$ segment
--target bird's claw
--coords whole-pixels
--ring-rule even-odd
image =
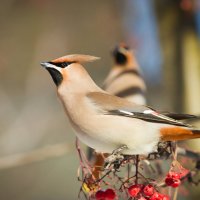
[[[105,162],[112,163],[116,161],[117,160],[121,160],[125,157],[123,155],[119,154],[112,154],[106,158],[105,161]]]
[[[111,155],[115,155],[120,154],[123,150],[129,148],[125,145],[122,146],[114,150]]]
[[[124,156],[120,154],[111,154],[110,156],[105,159],[104,169],[106,169],[106,170],[110,168],[111,165],[115,166],[113,167],[115,168],[119,168],[117,167],[121,164],[120,163],[124,158]]]
[[[114,150],[111,155],[106,158],[105,160],[104,169],[109,169],[112,164],[113,166],[113,167],[115,170],[119,168],[121,162],[124,158],[124,157],[121,153],[123,150],[127,148],[127,146],[125,145],[122,146]]]

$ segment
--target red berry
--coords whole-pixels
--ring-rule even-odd
[[[166,185],[170,186],[174,183],[174,179],[170,177],[167,177],[165,180]]]
[[[143,186],[144,185],[138,184],[134,185],[133,185],[128,188],[129,195],[132,197],[136,197],[141,190]]]
[[[151,197],[149,200],[163,200],[163,195],[159,193],[155,192]]]
[[[156,192],[151,196],[150,200],[158,200],[159,195],[160,194]]]
[[[162,200],[170,200],[169,196],[165,195],[163,195],[162,198]]]
[[[116,198],[116,194],[114,190],[112,189],[107,189],[105,192],[105,199],[108,200],[114,200]]]
[[[148,200],[144,197],[142,195],[139,199],[138,197],[138,200]]]
[[[152,196],[154,194],[155,190],[153,186],[149,184],[145,186],[143,190],[143,193],[147,196]]]
[[[174,183],[170,185],[175,188],[179,186],[181,183],[182,182],[178,179],[174,179],[173,182]]]
[[[166,185],[170,186],[175,188],[179,186],[181,183],[180,179],[178,179],[166,178],[165,181]]]
[[[100,190],[96,192],[95,196],[96,200],[105,200],[105,192],[101,190]]]
[[[180,177],[181,177],[179,173],[175,172],[169,172],[167,175],[167,177],[175,179],[180,179]]]
[[[170,200],[169,196],[165,195],[155,192],[149,200]]]

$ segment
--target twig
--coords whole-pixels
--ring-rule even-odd
[[[87,169],[90,174],[92,174],[92,169],[91,171],[92,167],[91,168],[90,164],[87,159],[84,153],[81,149],[80,147],[78,138],[76,136],[76,143],[75,141],[77,151],[80,159],[80,164],[83,168]]]
[[[178,194],[178,189],[180,188],[175,188],[174,195],[173,196],[173,200],[177,200]]]
[[[135,163],[136,161],[135,166],[135,168],[136,172],[135,170],[136,181],[135,179],[135,184],[138,184],[138,174],[139,160],[139,155],[136,155],[136,158]]]
[[[112,170],[107,171],[100,179],[99,179],[94,182],[97,183],[98,183],[102,180],[112,172]]]

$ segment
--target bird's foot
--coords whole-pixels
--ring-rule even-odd
[[[105,170],[109,169],[113,164],[113,168],[115,169],[118,169],[120,166],[121,161],[125,158],[124,157],[121,153],[124,149],[127,149],[127,146],[125,145],[123,146],[122,146],[114,150],[111,155],[106,158],[105,161],[104,168]]]
[[[128,149],[127,145],[122,145],[124,146],[121,146],[113,151],[111,155],[113,155],[120,154],[124,149]]]
[[[157,147],[157,151],[155,152],[150,153],[147,158],[147,159],[151,160],[160,159],[168,159],[172,153],[174,147],[173,146],[172,142],[159,142]]]
[[[114,169],[118,169],[120,166],[121,161],[124,159],[124,156],[120,154],[111,155],[113,154],[110,155],[110,156],[106,158],[105,162],[104,167],[105,170],[109,169],[112,165]]]

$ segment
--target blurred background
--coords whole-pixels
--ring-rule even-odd
[[[100,61],[86,65],[87,69],[96,82],[101,85],[112,65],[111,50],[117,43],[124,41],[135,49],[136,55],[143,72],[148,88],[147,97],[149,105],[161,110],[167,110],[177,112],[187,112],[193,114],[200,114],[200,4],[200,0],[123,0],[103,0],[99,1],[87,0],[81,1],[75,0],[71,1],[67,0],[1,0],[0,9],[0,200],[51,200],[55,199],[64,200],[69,199],[76,200],[80,185],[76,178],[78,163],[78,157],[74,147],[75,136],[67,120],[61,105],[56,95],[54,83],[48,73],[40,66],[40,62],[59,57],[63,55],[76,53],[89,54],[101,57]],[[200,199],[199,187],[191,187],[187,184],[189,195],[179,197],[179,199]],[[200,139],[186,143],[187,147],[196,150],[200,150]]]

